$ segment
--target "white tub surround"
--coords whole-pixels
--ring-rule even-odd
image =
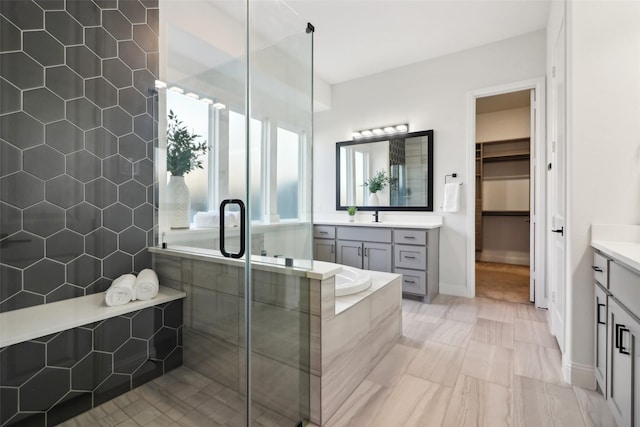
[[[187,295],[183,292],[162,286],[158,294],[154,299],[143,301],[133,301],[125,305],[110,307],[105,304],[105,293],[99,293],[11,311],[0,314],[0,348],[99,321],[180,299]]]

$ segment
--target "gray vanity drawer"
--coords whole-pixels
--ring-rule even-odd
[[[394,229],[394,242],[397,244],[404,244],[427,245],[427,232],[424,230],[398,229]]]
[[[608,271],[609,260],[605,257],[598,253],[594,253],[593,258],[593,264],[592,266],[594,275],[594,279],[604,287],[609,289],[608,280],[609,276]]]
[[[640,317],[640,275],[618,262],[612,261],[609,264],[609,277],[610,289],[612,296],[637,317]]]
[[[327,225],[315,225],[313,228],[313,237],[316,238],[335,239],[335,226]]]
[[[422,270],[426,270],[427,252],[427,248],[423,246],[415,246],[396,244],[394,247],[394,259],[396,268],[406,268]]]
[[[391,229],[387,228],[368,227],[352,226],[354,227],[344,226],[339,226],[337,229],[337,238],[341,240],[353,240],[367,242],[391,243]]]
[[[402,292],[409,293],[424,296],[426,293],[426,273],[423,271],[418,271],[399,269],[395,268],[394,272],[403,275],[402,280]]]

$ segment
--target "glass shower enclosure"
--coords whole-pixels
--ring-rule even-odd
[[[163,265],[179,262],[183,273],[179,283],[170,284],[187,292],[184,332],[184,366],[221,383],[243,396],[247,426],[266,413],[272,413],[288,426],[310,419],[310,339],[309,282],[305,275],[312,265],[311,181],[313,28],[282,1],[160,1],[160,40],[165,40],[165,58],[160,57],[160,78],[156,85],[158,134],[156,156],[157,221],[154,243],[154,263],[163,281]],[[188,172],[181,175],[172,162],[179,161],[178,144],[186,136],[192,149]]]

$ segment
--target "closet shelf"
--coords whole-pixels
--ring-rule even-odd
[[[530,160],[530,155],[528,151],[511,151],[513,152],[493,153],[484,153],[481,159],[485,162],[505,161],[518,160]]]
[[[484,216],[530,216],[530,211],[519,211],[521,210],[515,211],[484,211],[483,209],[482,214]]]

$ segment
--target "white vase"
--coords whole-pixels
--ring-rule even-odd
[[[184,176],[175,176],[171,175],[167,187],[167,200],[169,216],[169,223],[171,228],[189,228],[190,220],[190,194],[189,189],[184,180]]]
[[[377,193],[374,192],[369,194],[368,203],[369,206],[378,206],[379,201],[378,198]]]
[[[356,215],[348,215],[348,222],[354,222],[355,216]]]

